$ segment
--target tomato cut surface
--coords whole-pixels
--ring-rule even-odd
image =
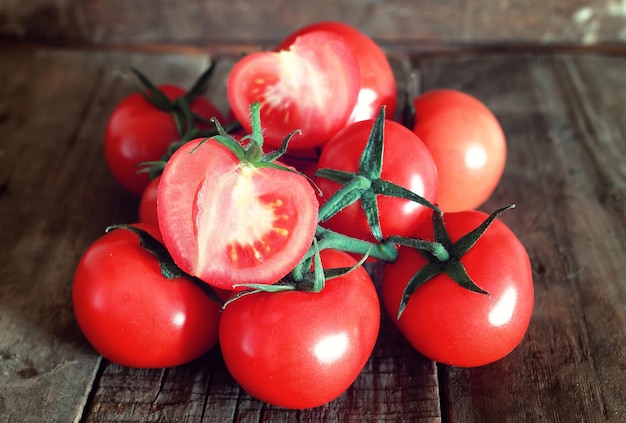
[[[338,34],[347,41],[355,54],[359,65],[361,84],[357,102],[349,119],[349,123],[375,118],[382,106],[386,106],[388,115],[393,117],[397,103],[397,91],[395,78],[393,71],[384,51],[376,42],[353,26],[337,21],[322,21],[301,28],[291,34],[280,43],[278,49],[286,49],[299,37],[307,33],[323,30]]]
[[[199,139],[185,144],[172,156],[163,173],[158,190],[158,218],[165,244],[177,264],[184,271],[220,288],[233,289],[233,285],[244,283],[274,283],[289,272],[302,257],[311,244],[316,227],[318,206],[315,192],[304,176],[276,168],[257,168],[248,163],[243,163],[228,149],[213,139],[203,142]]]
[[[248,55],[236,63],[231,72],[227,84],[228,98],[234,114],[246,130],[251,131],[249,105],[255,102],[261,103],[261,119],[264,125],[264,135],[267,145],[278,148],[287,134],[297,129],[302,132],[291,140],[290,148],[296,150],[308,149],[324,143],[346,124],[356,103],[360,87],[360,73],[357,59],[345,39],[335,33],[324,31],[314,31],[298,38],[288,49],[275,52],[259,52]]]

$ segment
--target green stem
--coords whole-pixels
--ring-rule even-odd
[[[386,241],[396,244],[410,247],[418,250],[427,252],[431,254],[440,262],[447,262],[450,258],[450,254],[443,244],[436,241],[428,241],[416,238],[409,238],[398,236],[390,236]]]
[[[319,250],[328,249],[336,249],[356,254],[365,255],[390,263],[395,261],[398,254],[394,244],[389,242],[375,243],[350,237],[319,226],[317,227],[316,234],[317,242]],[[307,253],[304,258],[305,259],[312,257],[315,249],[311,248]]]

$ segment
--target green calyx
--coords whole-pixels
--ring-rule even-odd
[[[433,213],[433,225],[435,242],[431,242],[413,238],[395,237],[390,237],[388,241],[415,249],[430,261],[416,273],[408,282],[403,292],[397,315],[399,320],[410,298],[418,288],[437,275],[444,273],[463,288],[480,294],[489,295],[489,293],[478,286],[467,273],[461,259],[476,243],[496,218],[505,211],[515,207],[514,204],[496,210],[489,215],[478,227],[466,234],[454,243],[450,239],[443,220],[443,213]]]
[[[209,82],[215,68],[212,62],[208,67],[196,80],[190,89],[182,96],[172,100],[144,75],[136,69],[130,68],[127,73],[121,75],[134,86],[135,90],[156,108],[171,115],[180,139],[171,143],[166,152],[158,161],[141,163],[137,172],[147,172],[152,180],[161,174],[168,160],[175,151],[191,139],[212,137],[219,134],[213,120],[208,120],[194,112],[191,108],[191,103],[206,91]],[[223,130],[229,133],[240,128],[240,123],[235,121]],[[199,124],[209,125],[209,129],[201,130]]]
[[[238,159],[242,164],[252,166],[258,168],[273,168],[296,173],[301,174],[300,172],[276,162],[282,155],[286,153],[289,142],[294,135],[300,132],[299,130],[294,131],[287,135],[283,141],[280,148],[267,153],[263,153],[263,146],[264,140],[260,117],[260,102],[255,102],[250,107],[252,131],[250,135],[243,138],[245,146],[230,135],[221,125],[216,119],[212,120],[216,127],[217,135],[205,138],[194,150],[201,147],[202,144],[211,138],[228,148]]]
[[[165,167],[171,156],[182,146],[193,139],[200,138],[208,139],[217,135],[220,133],[217,128],[217,124],[215,124],[215,129],[201,130],[195,127],[191,131],[187,132],[185,136],[178,140],[171,143],[166,151],[161,158],[157,161],[144,162],[140,164],[138,172],[148,172],[151,180],[160,175]],[[221,128],[222,132],[229,134],[241,128],[241,124],[237,121],[235,121],[226,126]]]
[[[196,80],[190,89],[186,92],[184,96],[171,100],[153,83],[144,75],[136,69],[130,68],[128,73],[122,74],[135,88],[143,97],[155,107],[172,115],[178,132],[181,138],[189,138],[188,133],[197,130],[196,125],[198,122],[209,124],[209,121],[193,112],[190,108],[190,104],[199,96],[205,92],[215,67],[213,62],[208,67]]]
[[[377,196],[382,195],[400,198],[412,201],[440,212],[438,208],[427,200],[411,191],[401,186],[380,178],[382,174],[384,142],[385,107],[382,107],[376,119],[359,162],[357,173],[321,168],[316,172],[316,176],[332,180],[343,186],[319,209],[319,221],[323,222],[329,219],[343,209],[361,199],[361,204],[374,238],[379,241],[384,241],[379,218]]]
[[[171,280],[181,278],[185,278],[202,290],[202,292],[212,300],[222,304],[223,302],[211,286],[200,280],[200,279],[188,274],[179,268],[175,263],[171,255],[164,245],[145,230],[129,224],[117,224],[106,227],[105,232],[107,233],[117,229],[130,231],[139,236],[139,246],[153,256],[159,263],[162,276],[166,279]]]

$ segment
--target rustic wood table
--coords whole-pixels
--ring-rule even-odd
[[[217,348],[188,365],[160,370],[138,370],[113,365],[96,354],[80,333],[73,315],[70,296],[73,272],[82,252],[111,223],[135,221],[138,200],[118,186],[106,168],[102,152],[102,136],[108,116],[115,104],[132,90],[115,72],[131,65],[145,71],[155,82],[170,82],[188,86],[210,61],[207,53],[193,50],[174,52],[70,49],[3,45],[0,49],[0,422],[332,422],[626,422],[626,131],[626,56],[609,52],[571,51],[459,51],[436,55],[389,53],[400,81],[406,81],[408,73],[417,72],[422,91],[446,86],[466,91],[484,101],[500,119],[508,139],[509,153],[504,178],[484,211],[515,202],[518,208],[501,216],[527,247],[533,266],[536,303],[531,325],[521,345],[510,356],[485,367],[469,369],[447,367],[427,360],[411,349],[384,315],[378,344],[361,375],[344,395],[323,407],[301,411],[284,410],[256,401],[240,389],[227,372]],[[221,60],[207,95],[223,110],[227,108],[224,81],[233,62],[232,57]]]

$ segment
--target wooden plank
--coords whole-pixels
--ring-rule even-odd
[[[475,369],[441,368],[444,418],[452,422],[496,421],[517,422],[626,421],[624,386],[626,382],[626,283],[623,277],[626,271],[626,179],[623,107],[626,93],[626,58],[585,56],[528,57],[496,56],[424,60],[421,64],[424,88],[453,87],[472,93],[487,103],[500,119],[508,137],[509,155],[504,177],[500,187],[484,208],[488,210],[514,202],[519,206],[503,217],[528,248],[533,266],[536,290],[536,306],[529,331],[522,345],[508,357],[492,365]]]
[[[136,220],[137,200],[123,191],[109,174],[102,156],[102,136],[107,117],[113,106],[131,89],[113,73],[128,64],[143,68],[156,80],[189,84],[208,62],[206,57],[49,51],[3,50],[0,54],[0,211],[0,259],[0,420],[27,422],[57,421],[72,422],[80,418],[99,365],[99,358],[83,339],[75,322],[71,305],[71,286],[73,271],[83,250],[112,222]]]
[[[46,415],[58,415],[62,420],[72,421],[83,405],[97,366],[97,357],[89,353],[81,342],[68,298],[80,234],[73,235],[64,217],[70,216],[72,200],[65,203],[63,186],[52,187],[59,182],[59,173],[65,147],[74,142],[82,110],[88,107],[94,83],[93,73],[84,68],[87,79],[79,79],[77,72],[83,63],[70,57],[64,59],[33,54],[2,55],[0,68],[2,87],[2,126],[0,183],[3,187],[0,203],[2,226],[0,248],[3,266],[0,270],[0,349],[2,353],[0,363],[0,413],[6,421],[42,421]]]
[[[414,0],[337,2],[333,0],[283,2],[279,0],[260,2],[237,0],[225,2],[155,0],[71,1],[36,0],[27,2],[0,2],[0,35],[13,40],[102,45],[151,44],[192,44],[200,46],[223,44],[273,44],[298,27],[320,20],[340,20],[355,26],[384,44],[402,43],[404,48],[421,48],[432,43],[457,44],[594,44],[626,41],[625,27],[626,11],[621,1],[595,2],[591,1],[559,0],[505,1],[501,0],[461,1]]]

